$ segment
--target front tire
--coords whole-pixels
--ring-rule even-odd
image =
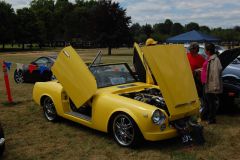
[[[142,137],[141,131],[139,129],[137,125],[132,118],[128,115],[124,113],[120,113],[114,117],[112,124],[112,133],[115,140],[120,146],[127,147],[135,147],[139,145],[143,138]]]
[[[46,118],[48,121],[52,121],[53,122],[58,120],[58,116],[56,111],[55,106],[51,98],[50,97],[46,97],[43,102],[43,108],[44,114]]]

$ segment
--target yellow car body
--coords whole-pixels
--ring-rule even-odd
[[[133,82],[99,88],[96,82],[96,78],[80,57],[72,47],[66,47],[60,52],[52,68],[52,72],[57,78],[57,80],[48,82],[39,82],[34,85],[33,94],[34,101],[39,105],[47,107],[54,106],[57,114],[59,116],[103,132],[115,132],[113,123],[117,125],[114,127],[118,130],[118,122],[114,118],[121,114],[126,115],[137,130],[132,131],[135,139],[136,132],[146,140],[155,141],[171,138],[177,136],[178,134],[172,123],[177,120],[192,116],[198,114],[200,104],[198,98],[194,82],[184,49],[183,45],[160,45],[145,47],[139,47],[136,43],[134,47],[142,57],[148,72],[148,81],[145,83],[135,81]],[[167,106],[166,110],[140,100],[128,97],[128,95],[134,93],[142,95],[142,92],[155,89],[160,90]],[[163,118],[161,124],[153,123],[153,114],[157,109]],[[80,114],[76,111],[89,107],[91,112],[87,115]],[[122,143],[120,138],[120,145],[125,146],[132,146],[132,143]],[[52,100],[52,104],[45,103],[47,97]],[[154,81],[151,75],[154,75],[157,85],[150,84]],[[125,134],[120,130],[123,138],[127,138]],[[156,119],[159,120],[159,114]]]

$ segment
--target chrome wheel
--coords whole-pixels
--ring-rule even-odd
[[[57,114],[53,101],[50,99],[52,98],[46,97],[44,100],[43,106],[44,114],[47,119],[47,120],[51,121],[55,121],[57,118]]]
[[[19,71],[15,70],[14,75],[14,79],[16,83],[23,83],[24,82],[24,78],[23,73],[20,69]]]
[[[125,146],[130,146],[134,142],[135,136],[135,129],[133,120],[128,116],[125,114],[119,114],[114,118],[113,125],[113,134],[115,139],[120,145]]]

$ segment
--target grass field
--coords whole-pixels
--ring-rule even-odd
[[[2,122],[6,138],[6,149],[2,158],[8,160],[34,160],[45,159],[56,160],[108,159],[160,159],[169,160],[167,159],[177,160],[188,159],[193,160],[197,159],[202,160],[219,160],[240,159],[240,114],[222,115],[217,115],[217,124],[213,125],[207,125],[203,122],[206,142],[204,146],[199,146],[183,147],[178,138],[164,141],[154,142],[145,142],[137,149],[124,148],[117,145],[111,137],[106,134],[90,129],[76,123],[65,120],[55,123],[51,123],[46,121],[43,115],[42,109],[32,101],[32,92],[33,84],[16,84],[13,79],[13,73],[16,67],[15,63],[21,63],[28,64],[32,60],[42,55],[55,55],[60,50],[56,49],[51,51],[11,53],[0,53],[0,60],[6,60],[14,63],[9,74],[12,93],[14,104],[8,104],[4,85],[2,69],[0,69],[0,121]],[[106,56],[106,50],[103,50],[104,55],[103,62],[132,62],[132,50],[123,48],[112,51],[113,56]],[[91,61],[98,51],[96,48],[89,50],[77,50],[81,57],[86,61]]]

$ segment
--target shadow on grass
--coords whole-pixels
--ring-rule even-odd
[[[76,129],[80,129],[79,130],[87,132],[89,134],[94,134],[96,136],[100,137],[104,137],[106,138],[110,136],[106,133],[92,129],[88,127],[83,125],[76,122],[70,121],[72,120],[65,119],[61,117],[60,116],[59,123],[62,123],[66,125],[66,126],[70,126]]]
[[[29,51],[48,51],[57,49],[59,48],[40,48],[42,49],[38,48],[31,48],[33,49],[28,48],[23,50],[24,49],[18,48],[8,48],[6,49],[0,49],[0,53],[9,52],[20,52],[18,53]]]
[[[114,54],[114,53],[110,55],[104,54],[103,56],[109,57],[110,56],[114,56],[112,57],[117,56],[133,56],[133,54],[132,53],[126,54]]]
[[[182,149],[195,148],[195,149],[200,146],[193,144],[189,146],[186,146],[182,144],[181,139],[180,137],[176,137],[174,138],[165,140],[157,141],[148,141],[144,140],[138,147],[134,148],[128,148],[130,149],[141,152],[142,151],[151,150],[160,151],[158,150],[169,152],[169,153],[172,152],[182,150]],[[61,118],[59,123],[62,123],[68,126],[70,126],[78,130],[78,129],[85,132],[87,136],[88,135],[90,136],[92,135],[96,137],[101,138],[107,139],[108,140],[113,142],[111,143],[116,143],[114,140],[114,139],[110,134],[95,130],[88,127],[82,125],[78,123],[65,119]],[[119,146],[119,148],[125,148],[120,146]]]
[[[183,147],[184,147],[181,142],[180,137],[176,137],[174,138],[165,140],[157,141],[146,141],[145,140],[144,145],[143,145],[138,149],[145,150],[159,150],[166,151],[170,150],[169,151],[181,149]]]
[[[31,102],[33,100],[31,99],[28,100],[20,101],[7,102],[7,101],[0,103],[3,105],[1,106],[8,107],[13,107],[23,104],[27,102]]]
[[[227,106],[223,108],[221,108],[218,112],[219,115],[224,115],[235,116],[239,116],[240,114],[240,109],[239,105],[233,105],[235,106],[227,107]]]

